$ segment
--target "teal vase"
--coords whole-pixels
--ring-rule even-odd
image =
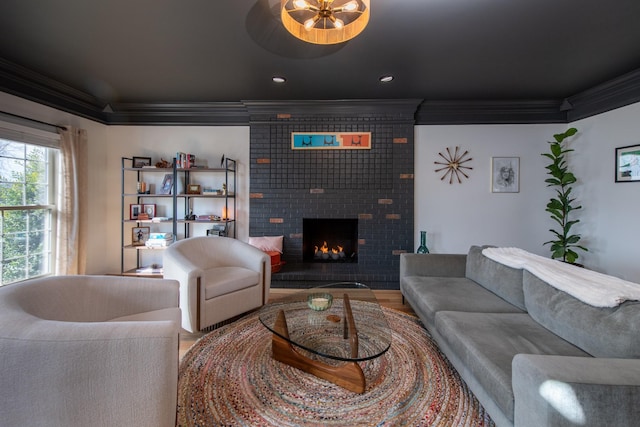
[[[420,234],[420,245],[417,250],[416,253],[421,254],[428,254],[429,250],[426,244],[426,231],[421,231]]]

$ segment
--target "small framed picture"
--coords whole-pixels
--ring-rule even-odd
[[[173,186],[173,174],[165,174],[163,181],[158,194],[171,194]]]
[[[495,193],[515,193],[519,192],[519,157],[492,157],[491,191]]]
[[[201,187],[200,185],[190,184],[187,188],[187,194],[201,194]]]
[[[149,238],[150,232],[150,227],[132,227],[132,246],[140,246],[144,245]]]
[[[130,204],[130,219],[133,220],[137,220],[139,216],[143,211],[143,205],[139,204]]]
[[[151,158],[149,157],[133,157],[133,159],[132,164],[134,168],[142,168],[145,166],[151,166]]]
[[[143,204],[142,207],[142,211],[146,214],[147,214],[149,219],[151,219],[155,217],[156,213],[156,204]]]
[[[640,145],[635,145],[631,146],[621,147],[615,149],[615,182],[640,182]]]

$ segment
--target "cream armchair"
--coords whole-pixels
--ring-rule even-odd
[[[168,280],[110,276],[55,276],[0,287],[0,425],[13,426],[107,427],[118,426],[175,426],[176,413],[180,316],[178,304],[178,282]]]
[[[166,249],[163,256],[164,277],[180,281],[180,306],[182,310],[182,327],[189,332],[199,331],[215,324],[260,307],[267,302],[271,283],[271,269],[269,255],[247,243],[232,238],[203,236],[189,238],[175,242]]]

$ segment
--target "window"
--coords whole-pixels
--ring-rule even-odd
[[[52,273],[55,247],[54,240],[55,232],[55,203],[56,173],[59,149],[17,141],[13,139],[0,139],[0,285],[2,285]]]

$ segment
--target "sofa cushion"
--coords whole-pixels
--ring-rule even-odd
[[[596,357],[629,358],[640,358],[640,339],[638,339],[638,330],[640,323],[640,302],[634,301],[627,301],[614,308],[598,308],[584,303],[564,292],[557,289],[525,270],[523,278],[525,301],[529,314],[544,327]]]
[[[415,311],[419,314],[428,325],[434,325],[435,315],[439,311],[491,312],[514,313],[521,313],[522,311],[469,279],[461,277],[444,277],[408,276],[403,279],[403,293],[410,302]]]
[[[255,271],[241,267],[218,267],[203,271],[202,279],[204,288],[204,295],[206,300],[257,285],[260,281],[260,274]]]
[[[466,277],[476,282],[507,301],[523,310],[526,310],[522,286],[523,270],[509,267],[492,260],[486,257],[482,254],[482,250],[488,246],[472,246],[467,256]]]
[[[527,313],[472,313],[441,311],[435,315],[435,327],[447,347],[453,351],[479,383],[493,399],[496,405],[513,421],[514,407],[514,398],[512,386],[512,360],[517,353],[580,356],[587,357],[587,354],[570,343],[560,338],[538,324]]]

